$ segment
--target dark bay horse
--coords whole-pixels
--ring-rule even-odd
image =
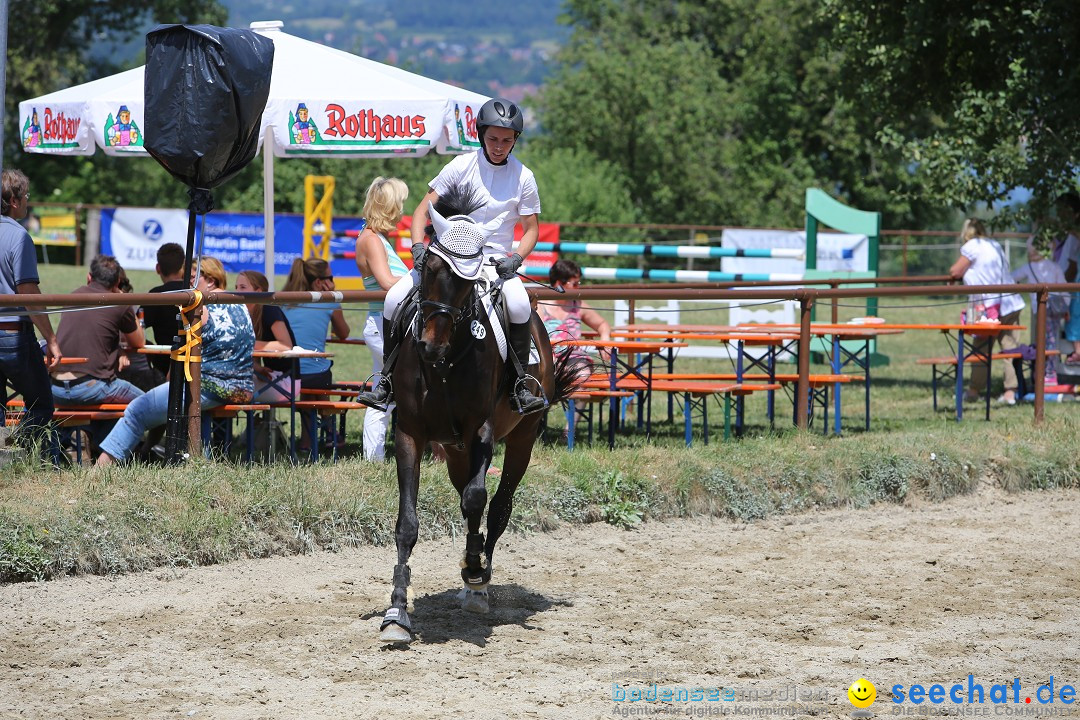
[[[510,404],[511,376],[506,366],[513,354],[509,348],[504,362],[486,313],[478,300],[488,281],[459,277],[462,263],[475,269],[483,243],[481,236],[474,255],[461,261],[461,241],[441,256],[429,248],[420,275],[420,309],[402,341],[392,376],[398,408],[395,441],[399,495],[399,508],[396,529],[397,563],[394,567],[391,606],[383,617],[380,639],[396,644],[412,641],[412,626],[407,611],[407,589],[410,583],[409,559],[418,536],[417,499],[422,453],[429,442],[441,443],[446,450],[449,479],[460,494],[460,507],[468,529],[461,575],[464,584],[462,608],[475,612],[488,612],[487,586],[491,578],[493,550],[510,519],[514,493],[526,471],[544,412],[521,416]],[[527,368],[552,404],[567,397],[589,369],[567,351],[554,358],[543,324],[534,311],[530,329],[539,354],[539,363]],[[449,193],[434,207],[433,224],[463,222],[473,203],[458,193]],[[488,507],[485,479],[497,441],[506,441],[505,457],[498,487]],[[458,230],[476,230],[461,225],[447,231],[447,236],[462,237]],[[487,537],[481,530],[481,520],[487,506]],[[441,245],[438,230],[430,248],[448,249]]]

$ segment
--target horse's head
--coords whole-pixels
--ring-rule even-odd
[[[475,283],[481,272],[486,231],[469,217],[460,214],[445,219],[432,207],[430,213],[435,232],[422,270],[420,286],[421,328],[417,334],[416,345],[421,357],[425,362],[432,363],[444,358],[449,351],[456,328],[462,323],[473,319],[475,306],[474,295]]]

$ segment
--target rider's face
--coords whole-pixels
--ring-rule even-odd
[[[514,146],[516,139],[514,131],[508,128],[488,127],[485,132],[484,139],[484,147],[489,158],[492,162],[497,164],[503,162],[510,153]]]

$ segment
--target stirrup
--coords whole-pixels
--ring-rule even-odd
[[[371,383],[372,379],[376,377],[380,378],[379,382],[372,384],[371,389],[358,395],[356,399],[359,403],[382,412],[386,412],[388,407],[393,401],[393,391],[392,382],[389,376],[381,373],[377,373],[369,376],[365,382]],[[386,390],[385,396],[380,398],[377,394],[378,390],[385,386]]]
[[[512,409],[522,415],[526,415],[545,410],[549,407],[549,402],[539,381],[534,377],[528,374],[524,374],[515,382],[510,399]],[[537,386],[539,395],[533,395],[528,386],[529,380]],[[532,396],[533,400],[527,400],[523,406],[521,396],[523,392]]]

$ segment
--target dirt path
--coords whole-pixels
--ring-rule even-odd
[[[408,651],[386,649],[377,642],[377,624],[387,601],[394,551],[384,548],[246,562],[192,570],[162,570],[115,579],[87,578],[0,587],[0,718],[329,718],[502,717],[579,718],[655,715],[659,704],[613,700],[613,693],[645,688],[731,687],[737,699],[675,702],[665,708],[683,715],[745,714],[750,709],[792,712],[791,689],[817,696],[797,703],[818,717],[848,717],[847,686],[862,675],[877,684],[879,717],[896,709],[886,695],[894,684],[967,682],[969,672],[986,688],[1019,677],[1027,694],[1050,679],[1080,687],[1080,492],[1035,492],[1012,496],[988,489],[942,504],[811,513],[748,525],[706,520],[648,524],[634,533],[597,525],[529,537],[509,536],[496,556],[493,612],[485,617],[466,616],[454,602],[460,542],[421,543],[412,562],[419,638]]]

